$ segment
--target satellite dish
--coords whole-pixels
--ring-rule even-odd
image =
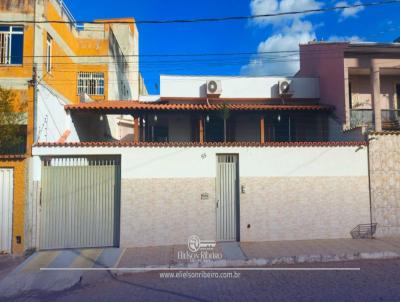
[[[208,83],[208,87],[207,87],[209,92],[213,93],[217,92],[218,87],[218,83],[217,85],[216,81],[209,81]]]

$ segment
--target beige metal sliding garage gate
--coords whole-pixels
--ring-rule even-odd
[[[120,160],[115,158],[94,157],[76,158],[55,158],[43,160],[42,174],[41,217],[40,249],[49,249],[118,246],[119,233],[120,175]]]

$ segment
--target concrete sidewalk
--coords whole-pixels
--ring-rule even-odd
[[[219,260],[209,261],[191,261],[178,259],[178,252],[187,250],[186,245],[176,246],[134,248],[123,249],[120,259],[116,265],[119,269],[126,268],[139,268],[194,267],[237,266],[251,266],[316,262],[344,261],[366,259],[381,259],[400,258],[400,238],[383,238],[374,240],[364,239],[359,240],[349,239],[344,239],[293,241],[259,242],[240,243],[236,245],[237,251],[233,245],[229,246],[229,251],[224,250],[224,244],[218,244],[214,251],[218,253],[223,253],[223,258]]]
[[[366,259],[379,259],[396,258],[400,257],[400,238],[381,238],[379,239],[358,239],[360,240],[348,239],[314,240],[267,242],[253,243],[242,243],[241,247],[246,255],[248,260],[255,259],[265,259],[269,264],[288,263],[321,262]]]
[[[207,259],[184,258],[191,254],[186,245],[118,249],[118,248],[67,250],[59,251],[45,251],[36,253],[31,256],[0,281],[0,297],[11,297],[34,291],[59,291],[66,290],[79,284],[91,284],[108,277],[110,273],[119,274],[152,270],[219,267],[251,267],[284,264],[342,261],[366,259],[383,259],[400,258],[400,238],[384,238],[371,240],[365,239],[360,240],[346,239],[299,241],[237,243],[219,243],[214,249],[204,252],[208,256],[218,256],[215,258]],[[58,269],[54,271],[42,271],[43,268]],[[73,269],[73,271],[67,271],[63,269]]]
[[[100,268],[108,269],[114,267],[120,256],[122,250],[117,248],[106,248],[104,249],[84,249],[53,251],[44,251],[35,253],[25,260],[6,276],[0,280],[0,298],[5,298],[16,297],[22,294],[37,291],[42,291],[57,292],[69,289],[82,282],[85,275],[85,282],[88,280],[94,282],[100,278],[107,276],[108,271],[92,272],[87,269]],[[51,269],[44,271],[41,269]]]

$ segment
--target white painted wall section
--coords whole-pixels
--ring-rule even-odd
[[[37,132],[38,142],[57,142],[67,129],[71,131],[67,141],[79,141],[79,139],[75,128],[70,118],[64,109],[64,105],[68,103],[64,98],[51,88],[44,84],[39,84],[38,89],[37,123]]]
[[[246,189],[240,196],[240,241],[303,240],[341,238],[349,238],[351,230],[359,224],[369,222],[367,147],[347,146],[325,146],[321,147],[188,147],[155,148],[147,147],[35,147],[33,151],[35,156],[50,156],[121,155],[121,247],[134,247],[185,244],[188,237],[194,234],[209,240],[215,240],[216,219],[215,206],[215,184],[217,165],[217,154],[239,154],[239,163],[240,185]],[[204,201],[201,197],[205,192],[210,197]]]
[[[240,170],[240,177],[314,177],[323,176],[327,177],[354,176],[368,176],[367,151],[366,147],[349,146],[343,147],[269,147],[265,148],[249,147],[207,147],[203,148],[199,147],[190,148],[182,147],[161,148],[101,147],[92,148],[88,147],[33,147],[33,155],[43,156],[98,155],[121,155],[122,179],[185,178],[216,177],[216,154],[239,154]]]
[[[160,76],[160,87],[161,97],[178,97],[193,98],[206,97],[206,84],[208,80],[217,80],[221,81],[222,91],[221,98],[279,98],[278,83],[281,81],[292,81],[293,98],[319,98],[319,78],[300,78],[278,77],[234,77],[206,76],[202,77],[190,76]]]

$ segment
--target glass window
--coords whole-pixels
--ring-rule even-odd
[[[17,32],[22,33],[23,31],[23,27],[21,26],[12,26],[12,30],[13,32]]]
[[[0,26],[0,64],[5,65],[13,65],[11,64],[20,65],[23,63],[23,26]]]

